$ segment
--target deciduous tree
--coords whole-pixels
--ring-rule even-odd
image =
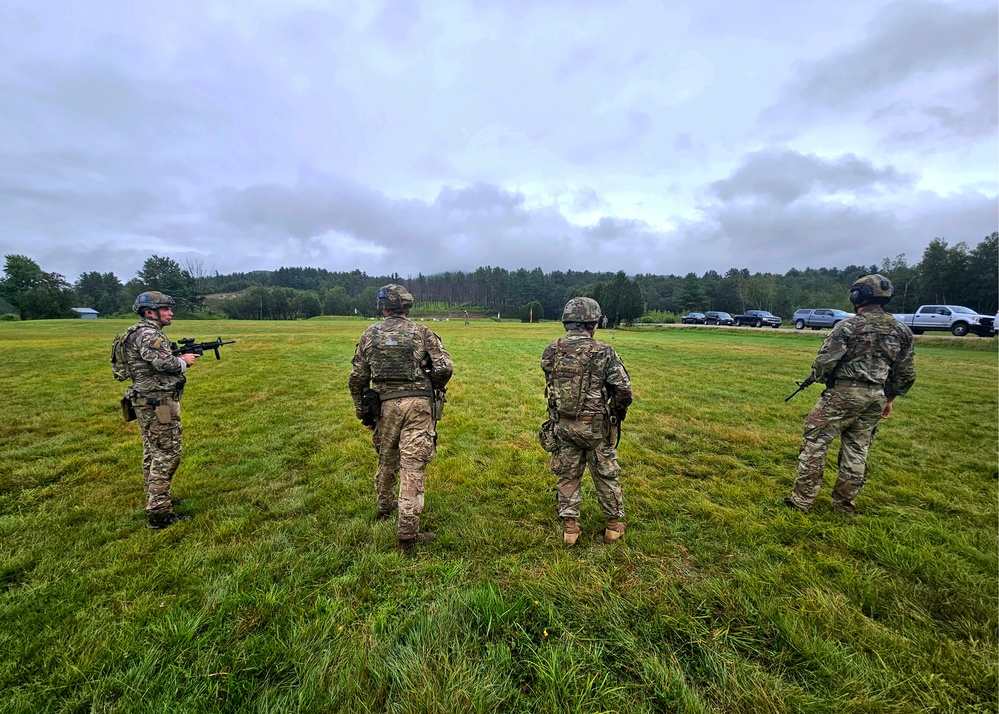
[[[61,274],[44,272],[36,262],[23,255],[6,255],[5,260],[4,276],[0,281],[0,296],[16,309],[21,320],[72,317],[71,304],[73,297],[69,284]]]

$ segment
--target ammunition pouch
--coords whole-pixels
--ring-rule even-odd
[[[126,422],[134,421],[137,417],[132,402],[127,396],[123,396],[120,402],[123,417]]]
[[[433,394],[432,411],[432,416],[435,423],[441,420],[443,413],[444,404],[446,403],[446,388],[436,389],[436,387]]]
[[[555,433],[555,428],[556,422],[549,419],[542,423],[539,434],[539,442],[544,451],[549,453],[553,453],[557,446],[557,441]]]
[[[366,426],[373,427],[376,421],[380,416],[381,400],[379,393],[370,387],[365,387],[362,393],[361,404],[361,411],[362,415],[361,420],[362,424]]]

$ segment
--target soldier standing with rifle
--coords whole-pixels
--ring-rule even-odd
[[[556,498],[558,515],[563,521],[563,541],[568,546],[574,545],[580,536],[581,478],[588,464],[596,488],[598,504],[605,519],[604,540],[612,543],[625,534],[623,502],[616,448],[622,422],[632,401],[631,383],[625,367],[613,348],[592,338],[601,316],[600,305],[594,299],[577,297],[566,303],[561,320],[568,334],[546,347],[540,364],[545,374],[548,405],[548,419],[542,426],[540,436],[542,447],[552,454],[551,467],[557,478]]]
[[[143,484],[146,497],[146,511],[149,528],[162,529],[178,521],[170,496],[172,478],[180,463],[182,434],[180,402],[186,380],[185,372],[197,358],[197,354],[174,355],[172,344],[163,331],[172,321],[175,300],[162,292],[151,291],[138,294],[132,309],[141,319],[113,342],[111,362],[114,375],[120,382],[130,378],[133,382],[122,400],[123,413],[127,421],[138,419],[143,443]]]
[[[824,342],[814,362],[809,380],[799,384],[799,391],[815,381],[826,384],[826,388],[806,418],[796,480],[791,495],[782,500],[790,508],[807,512],[811,508],[820,489],[828,448],[837,435],[841,440],[838,464],[840,472],[832,494],[833,510],[851,517],[855,512],[855,500],[866,481],[866,460],[876,427],[881,420],[890,416],[894,399],[907,393],[915,381],[913,338],[911,330],[881,309],[895,293],[889,280],[878,274],[862,276],[850,288],[850,298],[858,314],[837,324]]]
[[[390,284],[378,289],[377,306],[385,319],[367,328],[362,335],[355,352],[348,384],[358,418],[366,428],[373,430],[373,444],[378,456],[378,467],[375,477],[376,519],[389,518],[398,507],[397,537],[401,547],[433,541],[435,533],[419,531],[419,518],[424,506],[425,466],[434,458],[436,451],[436,422],[441,416],[445,387],[453,372],[453,365],[438,336],[424,325],[408,320],[408,313],[414,302],[413,296],[402,286]]]

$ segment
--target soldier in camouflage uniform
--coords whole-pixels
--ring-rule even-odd
[[[172,344],[162,330],[171,324],[175,302],[170,296],[154,291],[139,294],[132,308],[141,319],[124,334],[122,344],[128,375],[133,382],[124,395],[130,401],[139,424],[143,443],[143,479],[148,523],[151,528],[161,529],[179,520],[169,497],[172,478],[180,463],[182,434],[180,402],[186,378],[185,372],[198,356],[191,354],[176,356],[172,354]]]
[[[439,416],[439,406],[435,406],[435,390],[443,390],[453,371],[452,361],[437,335],[424,325],[408,320],[408,312],[414,303],[413,296],[402,286],[390,284],[379,289],[377,303],[385,320],[366,328],[355,350],[348,384],[358,418],[366,422],[362,401],[366,390],[373,389],[380,399],[380,412],[373,423],[364,425],[373,431],[373,444],[378,456],[378,467],[375,477],[375,489],[377,501],[376,519],[388,518],[398,508],[397,537],[401,546],[433,541],[435,533],[419,532],[419,518],[424,506],[425,466],[434,458],[436,451],[436,420]]]
[[[821,486],[828,448],[837,435],[841,439],[838,463],[839,473],[832,495],[833,508],[838,513],[849,516],[855,513],[855,499],[867,480],[866,458],[878,423],[891,414],[894,399],[907,393],[915,381],[913,338],[910,329],[882,310],[894,292],[890,281],[878,274],[862,276],[851,286],[850,299],[859,314],[836,325],[824,342],[813,364],[811,378],[828,386],[806,418],[796,480],[791,495],[783,501],[790,508],[808,512],[814,502]]]
[[[581,479],[587,464],[595,485],[599,507],[606,521],[604,536],[606,543],[618,540],[625,532],[623,502],[616,448],[620,426],[632,401],[632,391],[629,375],[614,349],[592,338],[601,316],[599,303],[589,298],[572,298],[565,307],[561,321],[568,334],[547,346],[540,362],[545,375],[548,404],[548,419],[541,427],[542,448],[552,453],[551,468],[557,478],[557,512],[563,523],[563,537],[565,545],[574,546],[581,532],[578,522],[582,500]]]

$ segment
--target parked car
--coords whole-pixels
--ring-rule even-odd
[[[970,332],[983,337],[991,337],[994,333],[996,317],[981,315],[966,307],[953,305],[923,305],[913,314],[893,314],[894,318],[909,327],[915,335],[921,334],[925,331],[949,331],[955,336],[964,336]]]
[[[705,324],[705,314],[697,312],[691,312],[681,318],[681,324]]]
[[[704,319],[704,323],[708,325],[726,325],[730,326],[734,325],[734,319],[728,312],[714,311],[705,312]]]
[[[782,323],[781,318],[765,310],[747,310],[744,314],[736,315],[734,319],[736,326],[748,325],[756,327],[761,327],[767,324],[776,330]]]
[[[854,313],[844,311],[836,309],[802,309],[795,312],[792,319],[792,322],[796,330],[801,330],[807,327],[816,330],[825,327],[833,327],[839,322],[850,317],[854,317]]]

